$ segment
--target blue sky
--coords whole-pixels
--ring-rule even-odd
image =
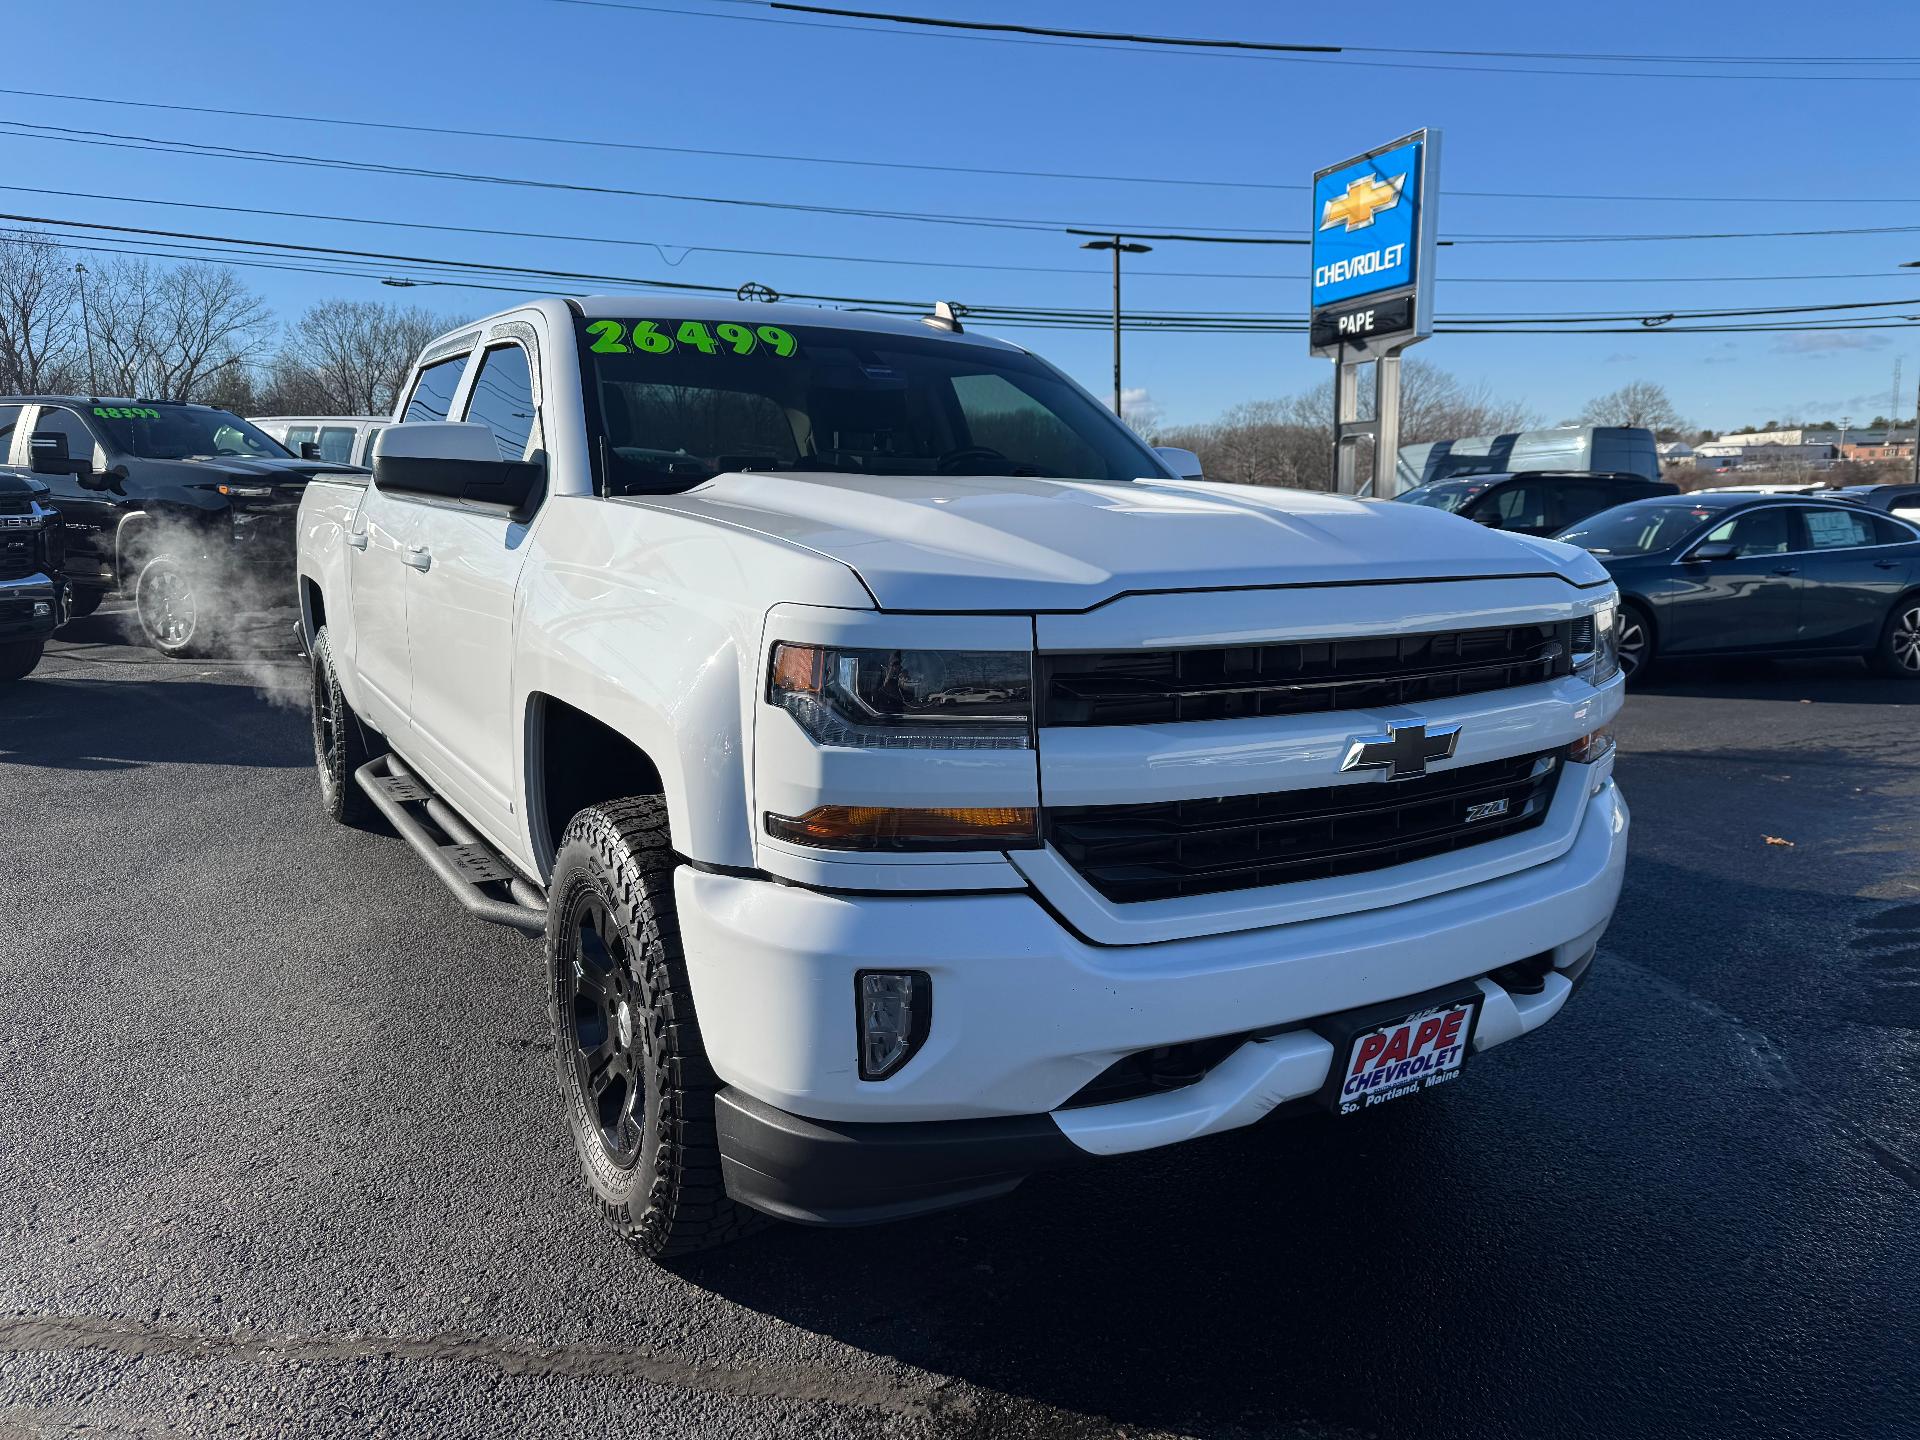
[[[169,9],[102,0],[84,7],[35,5],[34,65],[13,70],[9,86],[106,97],[837,159],[1129,176],[1127,181],[1031,178],[610,150],[175,113],[0,94],[0,120],[634,189],[1173,229],[1236,227],[1305,231],[1312,171],[1425,124],[1445,130],[1442,237],[1920,225],[1920,68],[1831,66],[1742,82],[1688,77],[1727,72],[1711,55],[1920,55],[1920,9],[1909,1],[1807,8],[1777,0],[1630,0],[1601,7],[1458,3],[1287,7],[1243,1],[926,0],[856,7],[1068,26],[1431,50],[1625,51],[1703,56],[1665,78],[1507,74],[974,41],[805,23],[732,0],[649,0],[669,14],[533,0],[341,0],[324,8],[203,0]],[[6,135],[16,184],[129,196],[585,236],[669,247],[455,235],[1,192],[7,211],[353,248],[823,293],[1100,308],[1110,301],[1106,262],[1064,234],[917,223],[382,176],[72,144]],[[1863,420],[1887,408],[1894,357],[1906,357],[1905,412],[1920,374],[1920,329],[1768,335],[1435,336],[1414,353],[1559,421],[1593,395],[1641,377],[1665,384],[1688,419],[1715,428],[1792,415]],[[1920,316],[1920,233],[1624,244],[1455,246],[1439,256],[1436,313],[1661,312],[1678,308],[1914,299]],[[1327,375],[1300,335],[1144,335],[1129,340],[1126,373],[1173,421],[1202,420],[1237,402],[1298,391]],[[1305,311],[1303,248],[1166,245],[1129,263],[1128,302],[1146,309]],[[327,295],[409,299],[464,316],[504,307],[512,296],[256,269],[245,273],[285,318]],[[1105,395],[1111,385],[1106,334],[1006,329]],[[1431,55],[1377,58],[1419,65],[1565,67],[1563,62],[1448,60]],[[1539,200],[1541,192],[1690,197],[1679,202]],[[858,258],[810,260],[700,252],[701,245]],[[1733,281],[1718,277],[1806,274],[1860,278]]]

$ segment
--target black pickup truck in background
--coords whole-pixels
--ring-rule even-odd
[[[115,589],[131,597],[148,644],[170,656],[204,653],[216,646],[223,627],[241,617],[295,607],[293,525],[301,494],[312,475],[351,468],[300,459],[244,419],[204,405],[69,395],[0,397],[0,434],[10,437],[1,461],[48,484],[65,544],[63,618],[90,614]]]
[[[47,639],[64,618],[59,581],[61,539],[57,512],[50,503],[48,486],[33,477],[0,471],[0,683],[21,679],[38,665]]]

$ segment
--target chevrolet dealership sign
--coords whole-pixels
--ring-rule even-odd
[[[1351,353],[1358,359],[1377,352],[1380,342],[1408,343],[1431,332],[1430,284],[1433,247],[1432,205],[1437,193],[1438,132],[1422,131],[1317,173],[1314,178],[1311,307],[1311,344],[1315,353]]]

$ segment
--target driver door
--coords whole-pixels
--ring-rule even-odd
[[[97,470],[104,466],[105,455],[92,431],[78,413],[64,406],[40,406],[31,428],[30,466],[50,488],[52,503],[58,508],[65,549],[64,572],[71,579],[115,583],[115,542],[119,505],[111,490],[83,488],[79,476],[42,469],[42,462],[63,450],[69,458],[86,460]]]
[[[1798,644],[1801,595],[1798,558],[1792,554],[1798,536],[1790,506],[1776,505],[1745,512],[1713,528],[1688,551],[1703,545],[1733,544],[1734,555],[1708,561],[1683,557],[1676,567],[1685,586],[1669,599],[1663,647],[1668,654],[1788,648]]]

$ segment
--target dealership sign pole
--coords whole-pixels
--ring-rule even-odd
[[[1391,496],[1399,445],[1401,352],[1431,334],[1431,298],[1441,132],[1425,129],[1316,173],[1313,188],[1310,348],[1313,354],[1335,359],[1334,484],[1339,493]],[[1359,368],[1375,363],[1374,419],[1359,419]],[[1373,437],[1373,473],[1363,484],[1356,474],[1355,446],[1362,436]]]

